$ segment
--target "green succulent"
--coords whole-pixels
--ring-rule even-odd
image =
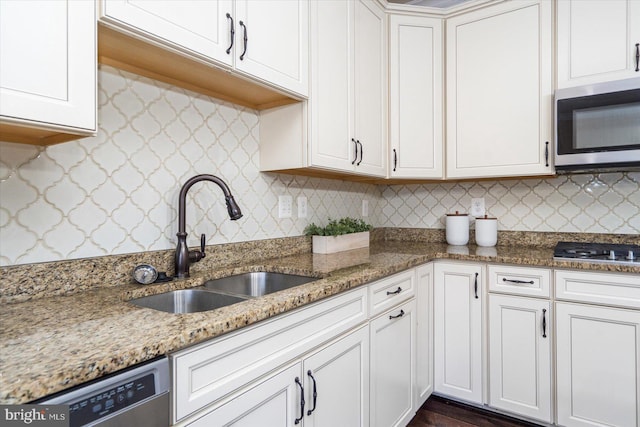
[[[346,217],[339,220],[333,220],[329,218],[329,223],[324,227],[318,226],[314,223],[309,224],[304,230],[305,235],[334,236],[354,233],[368,231],[372,230],[374,228],[369,224],[365,223],[362,219],[357,219]]]

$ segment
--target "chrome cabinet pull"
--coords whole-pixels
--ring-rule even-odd
[[[475,280],[474,285],[475,299],[478,299],[478,277],[479,273],[475,273]]]
[[[534,281],[533,280],[529,281],[524,281],[515,279],[511,279],[503,278],[503,282],[508,282],[518,284],[529,284],[533,285],[534,283]]]
[[[397,315],[393,316],[394,315],[389,315],[389,319],[391,320],[392,319],[400,318],[404,316],[405,312],[402,310],[399,311],[401,312]]]
[[[311,370],[307,370],[307,375],[312,379],[313,383],[313,408],[309,409],[307,412],[307,416],[309,416],[316,410],[317,392],[316,381],[313,375]]]
[[[245,55],[247,51],[248,43],[247,28],[243,21],[239,21],[239,25],[243,28],[244,32],[243,33],[244,48],[242,53],[238,59],[243,60]]]
[[[296,418],[294,422],[294,424],[298,424],[302,421],[304,414],[305,401],[304,396],[304,389],[300,380],[299,377],[295,377],[295,382],[300,388],[301,392],[300,407],[301,407],[300,418]]]
[[[402,289],[403,288],[399,287],[394,291],[387,291],[386,294],[389,295],[396,295],[400,293],[401,293]]]
[[[228,13],[227,12],[226,16],[231,22],[230,28],[230,32],[231,40],[230,44],[226,51],[227,54],[230,54],[232,48],[234,43],[235,33],[234,22],[232,16]]]
[[[543,334],[543,338],[545,338],[547,337],[546,332],[546,309],[543,309],[542,312],[542,320]]]

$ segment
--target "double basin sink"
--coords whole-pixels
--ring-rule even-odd
[[[279,273],[263,272],[250,272],[213,280],[206,281],[202,287],[191,289],[177,290],[130,300],[129,302],[135,305],[171,313],[192,313],[212,310],[234,304],[252,298],[258,297],[304,284],[319,279],[311,277]]]

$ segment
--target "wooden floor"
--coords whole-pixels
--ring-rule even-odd
[[[473,407],[465,405],[436,396],[431,396],[419,410],[416,415],[408,425],[408,427],[471,427],[475,426],[486,427],[538,427],[537,425],[508,417]]]

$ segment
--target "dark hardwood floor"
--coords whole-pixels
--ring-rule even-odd
[[[419,410],[414,418],[408,425],[408,427],[474,427],[540,427],[535,424],[530,423],[462,404],[436,396],[431,396]]]

